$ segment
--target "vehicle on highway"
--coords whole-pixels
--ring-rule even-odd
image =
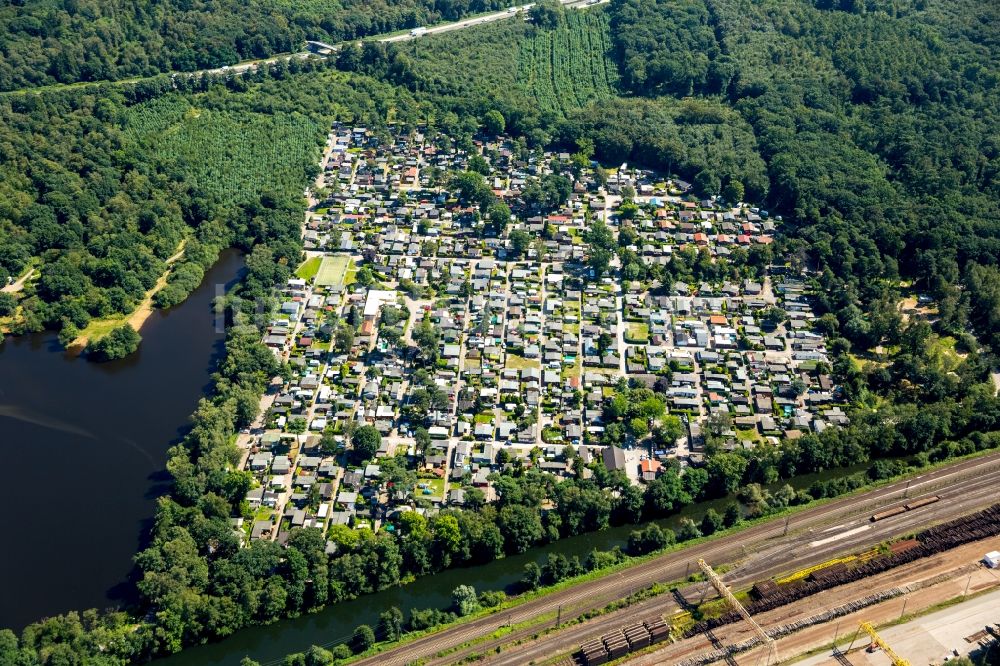
[[[411,37],[418,37],[424,35],[429,31],[426,27],[417,27],[413,29],[409,33]]]

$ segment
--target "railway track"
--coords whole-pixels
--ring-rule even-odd
[[[659,581],[682,579],[690,572],[690,563],[700,557],[715,563],[743,560],[755,555],[748,573],[755,580],[763,575],[762,570],[790,571],[809,561],[823,562],[831,553],[854,547],[861,541],[874,543],[911,530],[914,525],[960,515],[1000,483],[1000,452],[945,467],[856,496],[837,500],[799,513],[787,520],[769,521],[703,544],[663,555],[620,572],[566,589],[526,603],[413,641],[355,663],[384,666],[402,666],[419,659],[429,664],[455,663],[471,652],[479,652],[537,632],[561,610],[564,618],[600,607]],[[871,528],[848,538],[832,540],[814,547],[804,547],[815,541],[819,528],[841,521],[867,522],[872,512],[882,506],[905,499],[916,499],[933,491],[943,499],[921,511],[908,512],[900,517],[909,519],[880,521]],[[497,641],[487,641],[465,649],[460,646],[485,638],[503,625],[531,625]],[[964,480],[960,493],[942,491]]]
[[[890,538],[913,532],[933,522],[939,522],[974,511],[997,501],[997,485],[1000,481],[1000,469],[983,475],[942,496],[940,502],[946,505],[935,512],[923,512],[918,508],[904,520],[889,521],[878,530],[870,529],[857,534],[853,540],[840,540],[825,548],[806,548],[804,555],[797,552],[789,553],[786,558],[777,557],[773,550],[786,550],[792,542],[799,549],[808,544],[809,532],[751,555],[749,564],[742,565],[724,576],[728,584],[735,588],[746,587],[755,581],[816,565],[848,550],[862,550]],[[432,660],[427,663],[441,665],[456,662],[474,652],[487,653],[503,644],[507,645],[501,654],[487,657],[485,663],[515,666],[548,656],[568,652],[587,640],[625,624],[671,614],[681,608],[671,595],[660,595],[606,615],[600,620],[569,627],[554,633],[520,645],[509,644],[529,638],[540,630],[535,627],[449,654],[446,659]],[[870,524],[868,516],[863,515],[843,526],[849,533],[855,524]],[[706,587],[704,598],[714,597],[715,593]],[[564,608],[563,617],[574,617]],[[930,504],[921,508],[931,509]]]

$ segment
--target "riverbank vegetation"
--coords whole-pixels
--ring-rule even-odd
[[[685,505],[747,487],[739,513],[750,516],[846,492],[866,483],[861,477],[819,482],[803,491],[764,493],[763,487],[803,474],[872,461],[868,480],[899,473],[883,459],[910,455],[914,466],[1000,446],[1000,404],[988,379],[1000,298],[997,198],[997,41],[995,8],[940,1],[853,4],[850,11],[794,2],[614,0],[605,19],[562,17],[549,35],[527,25],[494,29],[518,43],[472,74],[432,46],[348,48],[336,63],[353,74],[314,70],[311,61],[220,79],[181,79],[176,92],[167,78],[125,86],[1,98],[0,266],[17,276],[32,257],[41,257],[40,278],[20,299],[22,331],[85,325],[91,316],[128,312],[165,270],[164,260],[185,236],[188,245],[157,301],[165,306],[183,299],[224,246],[249,251],[246,278],[228,304],[233,320],[214,390],[198,407],[190,433],[169,455],[172,492],[160,500],[149,548],[139,554],[141,606],[133,613],[74,613],[32,624],[15,644],[9,632],[0,634],[0,650],[25,664],[130,663],[391,586],[450,567],[478,564],[587,531],[672,515]],[[469,142],[480,124],[500,122],[528,149],[554,140],[573,150],[588,142],[603,161],[636,160],[692,180],[701,195],[744,191],[794,223],[780,249],[798,263],[814,266],[822,321],[832,354],[832,373],[850,410],[850,425],[746,450],[724,451],[717,445],[725,420],[707,424],[707,464],[683,473],[672,467],[643,491],[598,463],[563,481],[515,465],[493,478],[499,501],[486,505],[470,491],[467,510],[444,510],[429,519],[409,511],[395,520],[393,533],[333,529],[334,554],[327,555],[326,536],[315,530],[295,530],[285,547],[258,540],[243,548],[230,523],[241,514],[249,478],[235,470],[235,432],[252,421],[267,381],[284,370],[260,343],[257,309],[301,262],[302,191],[315,173],[316,152],[333,117],[381,131],[389,117],[407,126],[430,118],[453,138]],[[904,323],[896,308],[901,277],[937,298],[938,319]],[[585,42],[592,90],[575,87],[562,51]],[[931,332],[964,340],[965,356],[942,368]],[[728,512],[679,529],[678,539],[717,529],[738,517]],[[381,473],[402,486],[415,482],[405,460],[385,461]],[[669,543],[670,535],[646,527],[633,540],[637,552]],[[623,414],[641,413],[648,395],[621,387]],[[881,346],[892,349],[881,362],[861,366],[856,355]],[[559,561],[539,581],[574,568]],[[477,94],[510,76],[516,85]],[[615,43],[595,47],[597,34]],[[618,68],[608,75],[609,52]]]
[[[747,497],[760,496],[760,488],[751,487],[740,494],[740,500],[729,504],[722,514],[708,508],[700,522],[684,519],[677,530],[650,523],[631,532],[624,550],[617,546],[605,551],[593,549],[582,559],[551,552],[540,564],[533,562],[526,563],[521,581],[503,591],[485,591],[475,596],[473,587],[461,586],[453,593],[452,604],[444,608],[411,609],[407,615],[394,606],[383,612],[378,623],[371,630],[377,642],[373,645],[360,645],[348,637],[312,646],[306,651],[287,654],[283,664],[311,663],[310,658],[321,664],[344,664],[406,644],[429,634],[499,612],[508,611],[530,601],[588,581],[597,580],[672,552],[740,531],[776,518],[789,517],[807,507],[775,504],[766,509],[766,514],[744,515]],[[693,574],[684,580],[662,582],[631,594],[600,609],[588,611],[568,623],[573,624],[676,589],[681,584],[702,578],[701,574]],[[880,461],[867,471],[845,476],[848,485],[858,491],[878,487],[891,480],[905,478],[905,463],[887,466],[895,469],[894,476],[879,473],[885,465]],[[545,614],[521,624],[503,627],[491,636],[552,622],[553,614]],[[699,619],[704,619],[706,608],[710,608],[714,618],[720,612],[715,599],[695,611]],[[793,573],[779,582],[803,578],[818,566]],[[464,614],[456,598],[476,601]],[[856,558],[850,556],[820,564],[819,567]],[[252,666],[258,662],[246,657],[241,663],[245,666]],[[778,493],[790,496],[793,491],[782,489]],[[881,544],[875,551],[881,552],[887,545]],[[715,567],[722,574],[726,565]]]
[[[316,87],[298,99],[285,97],[294,85],[278,86],[279,78],[314,66],[311,62],[277,67],[231,83],[233,89],[180,78],[176,92],[168,79],[147,81],[130,88],[113,87],[67,90],[29,97],[10,95],[0,98],[0,135],[10,148],[0,154],[3,203],[0,207],[0,280],[22,272],[34,256],[38,258],[38,279],[24,287],[11,328],[16,335],[54,328],[68,345],[93,319],[124,323],[166,273],[166,284],[153,295],[152,305],[164,308],[182,301],[199,283],[222,249],[233,246],[249,251],[260,238],[275,234],[268,219],[286,216],[288,205],[316,173],[318,151],[328,119],[348,106],[365,107],[358,94],[344,88],[336,101],[331,94],[343,81],[322,90],[318,78],[302,77],[299,84]],[[167,259],[183,246],[183,255],[168,269]]]
[[[141,337],[129,324],[114,329],[105,336],[89,344],[86,351],[97,360],[102,361],[121,359],[133,353],[138,347],[141,341]]]

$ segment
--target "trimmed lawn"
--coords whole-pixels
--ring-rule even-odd
[[[111,331],[124,325],[128,320],[127,315],[117,315],[104,319],[92,319],[85,328],[81,330],[80,336],[85,337],[89,340],[97,340],[111,333]]]
[[[519,370],[529,368],[540,368],[540,362],[536,360],[528,359],[515,354],[507,353],[506,358],[505,367]]]
[[[309,281],[317,275],[322,261],[322,257],[314,257],[306,260],[296,271],[296,276],[302,279]]]
[[[583,365],[582,356],[577,356],[574,366],[563,367],[561,374],[561,379],[564,381],[572,377],[580,377],[581,375]]]
[[[928,338],[928,356],[934,360],[939,370],[946,372],[953,372],[958,368],[967,355],[959,352],[956,348],[956,338],[949,336],[941,336],[934,334]]]
[[[446,482],[444,479],[432,478],[424,478],[418,479],[418,483],[427,485],[426,490],[430,490],[430,494],[425,494],[423,489],[417,489],[417,497],[443,497],[445,492]]]
[[[645,323],[627,322],[624,336],[626,341],[634,343],[647,343],[649,338],[649,325]]]

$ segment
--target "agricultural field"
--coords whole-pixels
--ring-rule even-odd
[[[496,98],[510,104],[518,100],[532,107],[561,115],[594,102],[615,97],[619,78],[617,66],[612,58],[608,13],[602,8],[566,11],[564,23],[554,30],[541,30],[521,21],[499,21],[474,28],[417,40],[400,46],[417,75],[421,90],[437,96],[459,100],[472,98],[489,99]]]
[[[563,113],[615,95],[618,78],[617,66],[608,54],[611,48],[608,17],[605,11],[568,11],[564,25],[554,31],[537,31],[533,38],[523,41],[519,51],[517,81],[535,99],[542,110]]]
[[[155,101],[134,106],[128,110],[124,131],[127,140],[163,164],[166,170],[182,172],[191,177],[201,190],[223,202],[237,204],[255,200],[264,191],[288,192],[299,188],[307,179],[303,170],[314,162],[322,134],[321,126],[303,114],[295,113],[274,114],[222,111],[195,107],[180,95],[169,95]]]

